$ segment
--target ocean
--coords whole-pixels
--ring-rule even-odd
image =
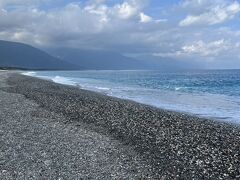
[[[133,100],[145,104],[165,109],[191,114],[216,120],[240,124],[240,70],[200,70],[198,71],[164,72],[158,71],[45,71],[25,72],[24,74],[50,80],[58,83],[77,86],[81,88],[102,93],[107,95],[125,99]]]

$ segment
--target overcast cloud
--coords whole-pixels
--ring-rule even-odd
[[[240,2],[236,0],[175,0],[167,2],[156,2],[145,0],[90,0],[86,1],[48,0],[0,0],[0,39],[28,43],[41,48],[58,47],[71,47],[89,49],[106,49],[133,56],[150,55],[158,57],[169,57],[177,59],[196,59],[211,64],[221,66],[240,68]]]

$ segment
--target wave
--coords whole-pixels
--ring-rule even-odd
[[[109,91],[110,89],[111,91],[111,88],[103,87],[96,87],[96,89]]]
[[[54,76],[56,77],[52,77],[51,80],[56,83],[68,85],[77,85],[77,83],[70,78],[68,78],[60,76]]]
[[[174,90],[177,91],[187,90],[189,88],[187,87],[175,87]]]
[[[32,71],[28,72],[24,72],[21,74],[28,76],[36,76],[36,72]]]
[[[70,78],[61,76],[52,76],[42,75],[38,75],[38,73],[33,71],[28,71],[30,72],[26,72],[20,73],[27,76],[32,76],[37,77],[43,79],[50,80],[56,83],[68,85],[73,85],[80,86],[77,83]]]
[[[182,89],[182,87],[175,87],[176,92],[177,91]]]

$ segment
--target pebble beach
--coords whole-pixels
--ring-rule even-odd
[[[53,82],[22,75],[16,72],[0,71],[0,179],[240,179],[240,126],[197,117],[183,113],[164,110],[126,100],[106,96],[102,94],[81,89],[77,87],[57,84]]]

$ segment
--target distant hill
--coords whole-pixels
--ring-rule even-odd
[[[3,41],[0,40],[0,67],[9,69],[13,69],[18,68],[18,69],[53,70],[82,70],[80,69],[89,70],[138,70],[142,69],[147,70],[175,71],[175,70],[184,69],[198,68],[201,66],[196,66],[197,62],[194,62],[195,66],[189,61],[181,60],[181,61],[169,58],[150,56],[141,56],[136,59],[124,56],[118,53],[108,51],[92,50],[85,50],[70,48],[46,49],[47,53],[43,51],[26,44],[13,42]]]
[[[155,56],[151,55],[142,55],[137,57],[137,58],[140,62],[144,62],[148,64],[147,67],[150,69],[154,70],[158,70],[170,72],[173,71],[173,72],[178,71],[196,69],[204,69],[204,68],[197,60],[193,59],[184,59],[186,58],[180,59],[176,59],[168,57]]]
[[[108,51],[92,50],[83,50],[66,48],[62,48],[60,49],[55,49],[47,50],[49,53],[67,62],[74,64],[81,65],[84,69],[95,70],[126,70],[145,69],[149,69],[146,67],[148,63],[147,63],[137,60],[136,59],[124,56],[118,53]]]
[[[190,61],[181,60],[177,60],[170,58],[165,57],[147,56],[141,56],[137,58],[132,58],[124,56],[118,53],[108,51],[92,50],[83,50],[67,48],[60,48],[58,49],[50,49],[46,50],[51,54],[63,60],[74,64],[81,65],[84,69],[99,70],[137,70],[141,69],[146,70],[152,70],[171,71],[182,70],[194,68],[199,68],[192,65]]]
[[[35,69],[56,70],[72,70],[81,69],[81,67],[77,65],[74,65],[68,62],[65,62],[55,57],[54,57],[43,51],[33,47],[32,46],[21,43],[4,41],[0,40],[0,67],[14,68],[27,69]]]

